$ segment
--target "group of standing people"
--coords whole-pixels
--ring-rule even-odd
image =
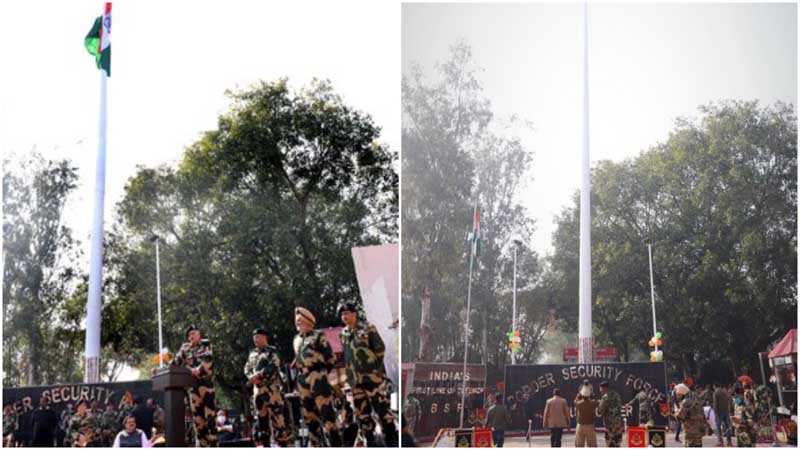
[[[604,381],[599,384],[600,397],[595,396],[593,387],[589,381],[585,379],[573,402],[576,414],[575,447],[597,447],[597,439],[595,429],[595,420],[598,415],[603,418],[605,429],[605,437],[606,445],[610,447],[617,447],[621,445],[624,428],[621,410],[622,404],[619,394],[609,388],[608,382]],[[546,403],[543,415],[543,427],[550,430],[551,447],[561,447],[563,430],[570,427],[570,413],[568,404],[566,399],[562,397],[560,389],[553,389],[553,395]]]
[[[98,401],[79,400],[74,409],[71,403],[59,414],[52,410],[48,397],[41,397],[39,407],[28,414],[18,417],[11,404],[5,407],[3,421],[4,426],[3,445],[13,447],[63,447],[114,447],[125,446],[134,434],[141,446],[150,446],[163,435],[164,411],[151,399],[138,399],[132,402],[123,399],[118,410],[113,402],[107,402],[105,410],[100,409]]]
[[[299,397],[302,421],[286,416],[287,407],[286,394],[290,392],[279,351],[268,342],[268,331],[264,328],[256,328],[252,334],[254,348],[250,353],[243,371],[252,389],[252,404],[255,421],[254,440],[269,446],[272,441],[283,447],[295,445],[295,438],[299,436],[295,424],[301,421],[308,430],[307,443],[312,446],[350,447],[355,445],[360,435],[367,446],[381,446],[376,434],[377,423],[381,427],[384,446],[397,448],[399,437],[390,403],[391,386],[385,372],[384,359],[385,346],[376,327],[359,316],[358,305],[348,300],[337,307],[337,314],[345,325],[339,336],[343,348],[348,390],[337,381],[329,381],[329,374],[335,375],[336,357],[324,332],[316,328],[316,318],[307,308],[295,308],[295,326],[298,332],[293,341],[295,358],[291,365],[296,371],[296,390]],[[59,421],[43,397],[43,406],[33,414],[35,439],[26,440],[25,445],[50,446],[61,444],[68,446],[121,446],[150,447],[160,434],[153,436],[153,413],[148,419],[136,414],[138,408],[126,407],[117,413],[111,404],[107,412],[97,412],[84,401],[78,403],[74,415],[71,410]],[[217,426],[214,374],[214,355],[211,343],[203,338],[198,327],[193,325],[185,330],[186,339],[170,363],[189,369],[196,382],[188,390],[188,405],[192,418],[195,445],[203,447],[218,446],[218,434],[226,432],[222,425]],[[10,404],[4,415],[4,437],[11,436],[4,444],[13,444],[17,422]],[[60,423],[67,437],[60,443],[56,436]],[[42,432],[46,422],[53,435],[46,435]],[[164,427],[162,409],[160,426]]]
[[[688,405],[692,406],[694,419],[690,423],[689,429],[686,421],[679,421],[676,428],[676,441],[680,441],[680,431],[684,432],[684,444],[688,446],[700,446],[703,436],[715,433],[717,438],[717,446],[734,446],[733,438],[735,437],[737,447],[754,447],[757,439],[757,428],[760,422],[769,423],[771,411],[770,400],[770,391],[765,387],[761,386],[757,388],[751,383],[737,384],[728,385],[715,384],[710,388],[701,388],[693,389],[683,383],[673,388],[671,399],[676,418],[680,419],[678,406]],[[715,429],[710,425],[712,410]]]
[[[352,394],[352,406],[342,386],[329,381],[328,373],[333,373],[336,357],[325,334],[316,328],[316,319],[309,309],[301,307],[295,308],[295,326],[298,332],[293,341],[295,357],[292,366],[297,371],[296,386],[299,395],[303,421],[308,430],[308,443],[312,446],[354,446],[360,433],[368,446],[378,446],[374,413],[382,429],[385,446],[397,447],[398,435],[389,399],[390,393],[383,360],[385,346],[375,326],[360,318],[356,302],[347,301],[338,306],[337,313],[345,325],[340,335],[344,353],[348,385]],[[244,374],[252,388],[252,403],[256,425],[255,436],[264,441],[274,440],[280,446],[293,446],[297,435],[294,422],[285,416],[287,385],[278,348],[268,344],[268,331],[264,328],[256,328],[252,334],[254,346],[244,367]],[[202,340],[197,326],[187,328],[187,340],[177,353],[171,364],[188,367],[198,382],[189,391],[191,412],[194,418],[197,446],[216,446],[215,407],[213,372],[213,355],[211,345],[207,340]]]

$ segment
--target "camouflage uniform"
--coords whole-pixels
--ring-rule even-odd
[[[111,447],[114,439],[116,435],[122,428],[118,411],[112,410],[107,410],[102,414],[101,423],[102,446]]]
[[[641,391],[637,393],[634,399],[638,402],[639,424],[649,424],[653,420],[652,415],[652,404],[649,397],[645,391]]]
[[[771,408],[771,392],[765,385],[759,385],[755,391],[755,408],[757,420],[765,424],[770,424]]]
[[[375,444],[374,437],[375,424],[371,414],[374,410],[380,421],[387,447],[397,447],[397,430],[395,424],[395,419],[390,407],[390,400],[385,388],[385,369],[383,360],[385,348],[384,344],[375,326],[360,319],[353,330],[346,326],[342,331],[340,337],[344,350],[348,382],[352,388],[355,408],[360,428],[370,447]]]
[[[342,444],[341,437],[336,422],[336,416],[333,406],[333,389],[327,378],[328,372],[333,369],[335,362],[335,356],[327,340],[321,331],[313,329],[305,334],[297,334],[294,339],[293,345],[296,355],[296,361],[298,373],[297,384],[303,410],[303,417],[309,431],[309,440],[312,446],[319,446],[323,444],[323,428],[329,439],[331,446],[338,447]]]
[[[352,405],[343,389],[335,385],[334,390],[334,409],[338,411],[339,425],[339,429],[342,436],[343,443],[343,447],[354,447],[358,436],[359,427],[355,419],[354,411]]]
[[[743,404],[736,405],[735,410],[735,416],[736,420],[735,429],[735,433],[738,447],[754,447],[757,439],[757,433],[755,427],[755,408],[753,404],[745,400]]]
[[[216,446],[217,439],[215,421],[216,417],[215,396],[213,377],[213,369],[212,348],[208,340],[204,339],[195,347],[189,342],[185,342],[180,348],[171,364],[185,367],[191,369],[199,367],[200,376],[195,387],[189,388],[190,406],[194,421],[197,439],[201,447]]]
[[[15,410],[11,409],[10,411],[4,412],[3,419],[3,446],[10,446],[14,444],[12,442],[14,433],[17,429],[17,424],[18,418]]]
[[[79,447],[79,435],[86,435],[86,446],[91,447],[100,446],[100,440],[101,436],[98,433],[101,428],[96,416],[88,411],[83,416],[78,413],[74,414],[70,419],[67,431],[67,435],[70,441],[71,447]]]
[[[603,418],[605,429],[605,439],[607,447],[620,447],[624,428],[621,411],[622,405],[620,396],[615,392],[611,390],[607,390],[602,396],[598,406],[597,411]]]
[[[403,410],[404,426],[408,428],[409,432],[413,435],[415,435],[416,425],[421,414],[421,406],[419,400],[413,395],[408,395],[406,398]]]
[[[702,447],[702,437],[706,434],[708,427],[701,399],[690,392],[685,397],[681,402],[677,415],[677,419],[681,422],[684,435],[683,444],[687,447]]]
[[[287,425],[284,415],[284,409],[285,399],[282,391],[283,379],[281,371],[281,363],[277,348],[267,345],[263,348],[255,348],[250,354],[244,369],[244,373],[248,380],[252,377],[258,375],[259,379],[253,385],[253,403],[254,409],[257,413],[257,426],[260,431],[268,434],[271,426],[274,436],[279,445],[284,447],[292,445],[294,439],[292,429]]]

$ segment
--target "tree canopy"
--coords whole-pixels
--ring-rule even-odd
[[[594,331],[597,343],[615,345],[626,360],[635,352],[648,353],[647,343],[652,334],[647,244],[652,244],[658,330],[664,334],[664,358],[675,372],[728,380],[737,374],[757,372],[757,354],[796,325],[797,291],[797,141],[796,118],[791,105],[780,103],[764,107],[753,101],[724,101],[700,107],[698,119],[680,119],[666,141],[623,162],[599,161],[592,172],[592,255]],[[573,330],[577,327],[578,219],[579,197],[558,217],[548,281],[554,304],[565,330]]]
[[[295,91],[283,80],[259,83],[246,90],[230,92],[231,108],[219,118],[217,129],[206,132],[187,148],[178,166],[141,167],[126,181],[123,199],[116,206],[115,221],[107,228],[105,244],[102,342],[105,361],[148,370],[157,351],[156,283],[154,235],[159,238],[164,344],[174,353],[184,339],[184,329],[194,323],[213,344],[216,356],[216,379],[224,397],[237,401],[244,380],[242,370],[252,343],[251,330],[259,326],[266,327],[288,363],[293,356],[294,306],[305,306],[316,315],[320,327],[341,325],[334,310],[341,299],[361,302],[350,248],[397,241],[398,176],[394,169],[396,155],[380,140],[380,129],[369,116],[344,102],[327,81],[314,80],[309,86]],[[76,351],[82,352],[82,339]]]

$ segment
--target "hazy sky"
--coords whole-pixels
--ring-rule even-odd
[[[138,165],[151,166],[179,161],[185,146],[198,139],[202,131],[216,128],[218,116],[230,105],[224,90],[247,86],[256,81],[289,77],[290,87],[299,89],[313,78],[328,78],[347,103],[370,114],[382,129],[382,140],[399,151],[400,71],[400,5],[369,2],[283,2],[243,1],[209,2],[113,1],[112,18],[112,74],[108,84],[107,166],[105,220],[110,224],[114,205],[121,199],[125,182]],[[35,147],[47,157],[70,157],[80,168],[80,187],[70,205],[69,222],[76,236],[87,245],[91,226],[99,109],[99,73],[82,42],[103,7],[103,1],[3,2],[0,6],[0,42],[4,42],[0,79],[0,151],[24,153]],[[88,273],[88,244],[83,268]]]
[[[607,159],[620,161],[666,139],[676,117],[697,116],[697,106],[721,99],[757,99],[764,104],[780,100],[797,105],[797,13],[795,4],[711,4],[707,5],[589,4],[590,153],[592,161]],[[515,113],[533,122],[535,131],[523,135],[524,141],[534,154],[533,169],[522,200],[538,223],[535,235],[524,238],[540,252],[550,253],[554,216],[571,203],[571,196],[580,187],[580,157],[582,149],[582,62],[583,4],[496,5],[404,4],[402,10],[402,69],[406,74],[412,62],[418,62],[430,77],[435,62],[446,59],[449,46],[462,37],[471,45],[476,63],[485,69],[479,75],[497,118],[505,119]]]

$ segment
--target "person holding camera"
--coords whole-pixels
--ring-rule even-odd
[[[598,401],[594,397],[593,388],[588,380],[585,379],[574,401],[577,419],[576,436],[575,447],[597,447],[597,440],[595,430],[595,413]]]

